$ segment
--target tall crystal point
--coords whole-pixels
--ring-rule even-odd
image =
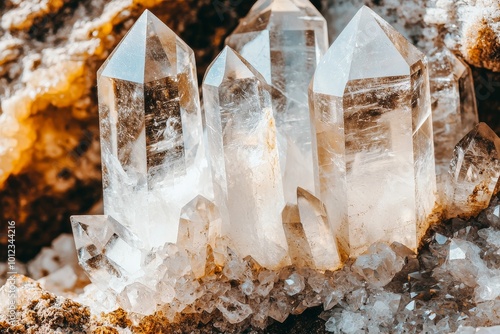
[[[211,199],[211,183],[205,152],[194,56],[193,51],[173,32],[149,11],[145,11],[100,69],[98,73],[98,86],[105,213],[127,226],[150,246],[157,246],[169,242],[176,242],[181,209],[198,194]]]
[[[449,176],[446,188],[446,197],[448,202],[446,204],[447,217],[454,217],[458,216],[467,217],[474,216],[487,207],[492,197],[498,190],[498,182],[500,174],[500,139],[490,127],[484,123],[478,123],[456,146],[449,167]]]
[[[319,64],[311,83],[309,97],[317,150],[315,154],[317,191],[325,204],[335,232],[339,233],[340,246],[351,256],[359,255],[370,245],[376,241],[399,242],[416,251],[419,239],[426,228],[426,219],[434,207],[436,182],[435,178],[431,115],[426,58],[386,22],[367,7],[362,7],[330,48]]]
[[[453,54],[450,50],[443,46],[440,46],[433,49],[429,52],[429,70],[433,125],[435,149],[436,170],[439,185],[442,176],[447,173],[454,146],[478,123],[478,117],[472,75],[469,66]]]
[[[259,0],[226,41],[227,44],[237,51],[255,67],[274,88],[273,101],[276,123],[280,137],[280,159],[283,166],[283,180],[286,200],[291,203],[296,203],[296,190],[298,186],[314,193],[313,161],[311,143],[310,120],[307,102],[307,88],[317,64],[328,48],[328,42],[326,21],[308,0]]]
[[[270,268],[277,268],[289,261],[287,253],[287,244],[281,221],[281,212],[285,205],[278,153],[276,130],[273,115],[270,89],[263,78],[253,67],[230,48],[226,47],[209,67],[203,82],[203,92],[207,131],[209,155],[212,167],[216,202],[221,214],[223,235],[228,235],[233,247],[242,257],[250,255],[261,265]]]

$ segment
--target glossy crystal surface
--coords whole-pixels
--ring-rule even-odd
[[[399,242],[415,250],[420,237],[426,228],[426,220],[434,206],[436,185],[434,167],[434,157],[427,63],[424,55],[406,40],[386,22],[367,7],[362,7],[330,48],[319,64],[309,90],[310,107],[317,148],[315,152],[316,190],[326,207],[332,223],[332,229],[339,234],[340,246],[351,256],[359,255],[376,241]]]
[[[264,78],[273,88],[272,97],[279,139],[279,155],[282,166],[282,181],[287,202],[296,204],[296,191],[299,186],[314,193],[313,162],[307,91],[308,86],[317,64],[328,48],[326,20],[308,0],[259,0],[225,42],[241,54]]]

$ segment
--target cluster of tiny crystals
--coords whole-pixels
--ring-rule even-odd
[[[446,308],[428,301],[426,295],[445,291],[451,302],[465,291],[479,302],[496,300],[499,287],[498,272],[479,257],[480,249],[469,238],[482,238],[486,243],[497,242],[496,230],[466,228],[429,239],[430,264],[422,264],[415,254],[430,224],[438,216],[468,218],[489,206],[500,174],[500,140],[485,123],[478,123],[471,78],[466,65],[447,50],[432,50],[428,58],[369,8],[362,7],[328,49],[326,21],[308,0],[259,0],[226,41],[227,45],[209,67],[202,83],[203,107],[200,103],[193,51],[180,38],[149,11],[144,12],[98,72],[98,82],[105,216],[72,216],[72,225],[79,262],[92,282],[82,296],[97,311],[110,311],[118,306],[141,317],[159,311],[173,323],[182,314],[197,314],[201,323],[213,322],[218,329],[265,328],[272,319],[280,322],[311,307],[323,305],[327,331],[357,333],[363,330],[378,333],[406,322],[416,330],[432,326],[456,330],[463,319],[445,315]],[[461,284],[451,286],[439,273],[450,273]],[[433,286],[418,283],[422,278],[433,274]]]

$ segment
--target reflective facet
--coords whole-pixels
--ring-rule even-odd
[[[98,72],[98,85],[104,196],[104,211],[128,227],[150,246],[157,246],[176,241],[181,208],[199,194],[209,198],[212,192],[203,139],[202,123],[193,51],[174,33],[149,11],[145,11],[107,60]],[[146,230],[143,226],[146,221],[149,226]]]
[[[340,247],[351,256],[359,255],[376,241],[399,242],[414,250],[418,247],[419,238],[426,229],[426,219],[434,207],[436,183],[435,179],[432,128],[427,68],[425,57],[386,22],[367,7],[362,7],[330,48],[319,64],[310,87],[310,105],[317,148],[315,152],[316,180],[316,192],[320,194],[332,223],[332,230],[339,234]]]
[[[213,167],[213,175],[216,203],[221,213],[223,235],[228,236],[233,249],[242,257],[250,255],[261,265],[270,268],[276,268],[288,262],[287,245],[281,221],[281,212],[285,205],[278,154],[278,145],[272,107],[270,89],[260,74],[246,61],[227,46],[213,62],[209,68],[203,82],[203,91],[210,162]]]
[[[93,283],[105,289],[110,287],[117,292],[121,291],[131,278],[141,270],[141,263],[142,255],[141,251],[142,245],[141,241],[125,227],[111,217],[103,215],[104,216],[71,216],[72,228],[78,255],[79,263],[89,276]]]
[[[272,94],[276,124],[280,138],[280,156],[285,194],[287,202],[296,203],[296,190],[298,186],[314,192],[313,164],[311,142],[310,121],[307,103],[307,88],[316,66],[328,47],[326,21],[308,0],[260,0],[252,8],[250,12],[225,42],[237,51],[263,75],[266,80],[273,88]]]

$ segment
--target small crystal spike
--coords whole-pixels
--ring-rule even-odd
[[[110,216],[92,216],[71,216],[72,228],[78,255],[79,263],[89,276],[93,283],[105,289],[111,288],[118,292],[124,288],[130,278],[141,270],[141,261],[142,255],[141,251],[142,245],[139,239],[126,228]]]
[[[197,196],[182,209],[181,214],[177,244],[180,249],[184,249],[188,254],[191,263],[191,267],[196,277],[200,277],[204,276],[207,256],[207,247],[220,233],[221,222],[219,213],[216,207],[213,203],[202,196]]]
[[[261,265],[270,269],[279,267],[288,261],[286,238],[282,227],[281,212],[285,205],[278,153],[276,130],[273,116],[270,89],[260,74],[247,62],[229,47],[225,47],[209,68],[203,82],[203,90],[209,154],[213,168],[213,175],[216,203],[221,213],[223,235],[229,236],[234,250],[242,257],[250,255]]]
[[[463,216],[461,217],[474,216],[487,207],[492,196],[495,192],[500,174],[500,138],[484,123],[479,123],[456,145],[451,162],[449,166],[449,176],[446,190],[448,203],[445,203],[448,217]]]
[[[310,124],[310,120],[307,103],[307,88],[317,64],[328,48],[327,28],[325,19],[308,0],[259,0],[225,42],[237,51],[257,69],[274,89],[272,96],[277,127],[280,137],[280,159],[284,167],[282,171],[286,202],[296,203],[296,190],[298,185],[314,193],[314,182]]]
[[[472,130],[478,122],[478,117],[472,75],[470,67],[453,54],[450,50],[443,46],[432,49],[429,53],[429,70],[434,139],[436,168],[436,172],[438,176],[438,184],[441,183],[441,176],[448,172],[449,162],[453,154],[453,148],[459,140]]]
[[[292,264],[300,268],[314,268],[314,262],[313,258],[306,234],[300,220],[300,216],[297,205],[288,203],[282,213],[283,225],[288,244],[289,254]]]
[[[149,11],[145,11],[100,69],[98,73],[98,85],[104,196],[104,211],[128,227],[151,247],[176,241],[181,208],[199,194],[210,198],[212,191],[205,151],[194,56],[193,51],[173,32]],[[146,221],[149,227],[143,228]]]
[[[413,46],[385,21],[366,6],[359,10],[319,63],[310,87],[310,104],[317,149],[315,153],[316,179],[316,193],[320,194],[333,225],[331,229],[339,234],[339,245],[343,251],[352,256],[359,255],[376,241],[399,242],[414,250],[427,226],[427,217],[434,207],[436,186],[427,64],[424,55]]]
[[[341,259],[338,250],[337,243],[326,214],[326,210],[321,201],[305,190],[299,187],[297,190],[297,197],[298,205],[287,204],[282,214],[284,228],[288,243],[289,253],[292,263],[298,267],[322,270],[336,270],[341,264]]]

